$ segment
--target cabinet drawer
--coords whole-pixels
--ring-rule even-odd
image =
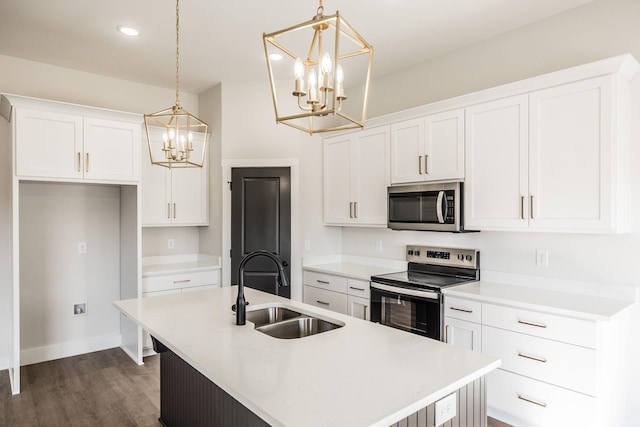
[[[482,304],[482,324],[532,335],[591,348],[596,348],[597,342],[597,324],[593,322],[526,310],[489,304]]]
[[[347,291],[348,295],[352,295],[355,296],[370,299],[370,283],[369,281],[353,279],[347,279]]]
[[[596,423],[595,419],[596,399],[591,397],[505,371],[500,368],[487,375],[487,391],[488,415],[497,418],[514,425],[526,427],[539,426],[592,426]]]
[[[481,311],[482,305],[479,301],[474,301],[453,297],[445,296],[445,310],[444,314],[445,316],[477,323],[481,323]]]
[[[345,277],[337,276],[314,272],[306,271],[304,273],[304,285],[326,289],[347,294],[348,283],[347,285],[348,279]]]
[[[531,336],[486,326],[482,326],[482,349],[483,353],[502,359],[501,369],[523,375],[593,396],[597,395],[597,355],[595,350],[587,348]]]
[[[326,290],[309,286],[305,286],[304,291],[304,302],[312,305],[330,310],[344,314],[347,314],[347,295],[340,293]]]
[[[171,275],[148,277],[142,279],[142,292],[152,292],[173,289],[178,289],[199,286],[218,284],[218,270],[212,270],[210,271],[205,271],[188,273]]]

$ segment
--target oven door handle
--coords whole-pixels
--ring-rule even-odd
[[[442,207],[445,194],[445,191],[442,190],[438,193],[436,210],[438,222],[442,224],[445,222],[444,219]]]
[[[371,282],[370,287],[376,289],[392,293],[401,295],[412,296],[427,299],[439,299],[439,293],[429,290],[418,290],[403,288],[404,287],[391,286],[375,282]]]

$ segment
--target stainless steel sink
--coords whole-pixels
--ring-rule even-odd
[[[266,325],[272,324],[301,316],[301,313],[292,310],[284,307],[276,306],[273,306],[246,312],[246,319],[251,322],[254,323],[256,328]]]
[[[342,327],[343,326],[325,320],[313,317],[303,316],[259,327],[256,327],[256,330],[276,338],[289,339],[300,338],[321,333]]]
[[[339,328],[345,325],[340,322],[334,321],[324,320],[308,314],[299,312],[286,307],[278,306],[271,306],[246,312],[246,319],[250,322],[254,323],[256,330],[276,338],[289,339],[300,338],[317,334]]]

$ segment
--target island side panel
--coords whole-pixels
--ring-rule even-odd
[[[167,350],[161,353],[160,377],[161,381],[161,416],[159,421],[166,427],[199,427],[222,426],[247,427],[266,427],[268,424],[171,351]]]
[[[442,424],[436,425],[436,412],[435,407],[437,402],[430,405],[399,421],[390,427],[487,427],[486,398],[486,381],[484,376],[483,376],[456,391],[456,416]]]

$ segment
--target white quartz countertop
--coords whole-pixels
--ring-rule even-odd
[[[321,273],[334,274],[361,280],[370,280],[371,276],[401,271],[405,271],[406,268],[383,267],[360,264],[349,262],[337,262],[335,263],[330,263],[304,266],[303,269],[307,271],[312,271]]]
[[[505,305],[526,309],[590,320],[609,320],[614,316],[632,306],[634,301],[615,299],[558,291],[482,281],[447,288],[442,291],[447,296],[452,296]]]
[[[204,271],[219,270],[220,266],[219,258],[200,254],[192,254],[188,255],[147,257],[143,258],[142,273],[142,277],[151,277],[175,274],[179,274]]]
[[[251,321],[243,326],[235,326],[235,315],[230,309],[236,298],[237,286],[216,289],[115,302],[116,306],[128,317],[142,326],[179,356],[257,415],[273,426],[351,426],[387,426],[417,411],[498,367],[500,360],[479,353],[453,347],[437,341],[287,299],[245,288],[246,297],[252,310],[275,303],[292,307],[301,312],[344,323],[342,328],[299,339],[277,339],[255,330]]]

